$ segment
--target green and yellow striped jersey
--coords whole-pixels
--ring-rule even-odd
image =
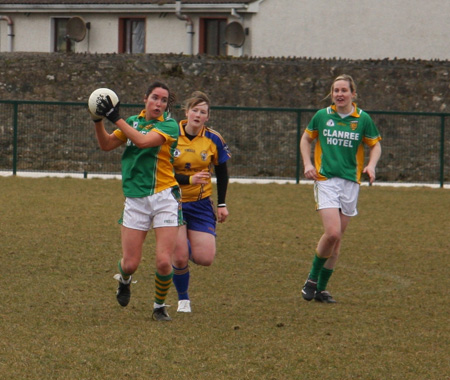
[[[165,139],[165,143],[160,146],[142,149],[137,147],[127,138],[123,132],[118,129],[114,131],[115,136],[127,143],[122,156],[122,186],[125,197],[143,197],[151,195],[172,187],[178,187],[173,168],[174,152],[177,145],[178,135],[178,126],[175,120],[168,117],[166,113],[156,120],[145,120],[145,109],[140,114],[129,117],[126,122],[142,134],[146,134],[153,131],[162,135]]]
[[[337,177],[360,183],[362,171],[364,167],[364,147],[363,143],[369,146],[375,145],[381,138],[380,134],[372,119],[367,113],[360,109],[353,102],[354,112],[345,118],[343,118],[338,114],[334,105],[320,110],[314,116],[306,129],[306,133],[312,138],[317,140],[314,153],[315,166],[318,173],[318,180],[325,180],[333,177]]]

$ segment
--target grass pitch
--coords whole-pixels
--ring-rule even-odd
[[[210,380],[241,379],[289,380],[294,379],[449,379],[449,269],[450,194],[448,190],[419,188],[361,187],[359,206],[360,214],[352,220],[344,238],[340,262],[328,286],[338,304],[326,305],[301,300],[300,291],[309,269],[315,246],[322,231],[318,215],[314,211],[312,187],[305,185],[251,185],[231,184],[227,201],[231,213],[228,222],[218,226],[218,255],[210,268],[191,266],[191,284],[192,314],[176,314],[176,289],[171,289],[168,301],[172,323],[158,323],[151,320],[154,285],[154,237],[149,233],[142,264],[134,277],[131,302],[127,308],[120,307],[115,300],[116,282],[113,278],[121,252],[118,220],[122,210],[123,199],[119,180],[0,177],[1,196],[0,239],[2,269],[0,315],[0,379],[206,379]]]

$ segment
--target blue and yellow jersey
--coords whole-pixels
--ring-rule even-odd
[[[113,132],[115,136],[127,144],[122,156],[122,186],[125,197],[143,197],[155,194],[169,188],[179,186],[174,175],[173,166],[174,154],[178,139],[178,126],[175,120],[168,117],[166,113],[156,120],[145,120],[145,109],[138,115],[129,117],[126,122],[141,133],[146,134],[153,131],[162,135],[165,139],[164,144],[160,146],[142,149],[135,146],[125,135],[119,128]]]
[[[315,147],[314,156],[315,165],[318,175],[318,180],[325,180],[334,177],[338,177],[359,183],[361,179],[361,174],[364,167],[364,147],[363,143],[369,146],[373,146],[382,139],[378,130],[371,118],[367,113],[360,109],[353,103],[354,110],[352,114],[344,118],[339,115],[334,105],[320,110],[314,115],[305,131],[313,139],[318,139]]]
[[[207,170],[212,173],[213,167],[226,162],[231,156],[226,143],[220,134],[216,131],[208,127],[204,126],[198,135],[191,140],[186,136],[184,128],[188,120],[184,120],[179,123],[179,132],[178,145],[175,151],[174,169],[176,173],[191,176],[198,172]],[[211,196],[212,192],[212,185],[210,181],[207,185],[193,185],[191,184],[181,185],[182,197],[182,202],[190,202],[199,200]]]

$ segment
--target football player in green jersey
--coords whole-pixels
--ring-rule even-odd
[[[361,172],[367,174],[371,185],[375,179],[375,169],[381,154],[380,135],[377,128],[368,114],[356,106],[356,86],[351,76],[343,74],[337,77],[332,84],[330,94],[332,105],[317,112],[307,127],[301,139],[300,148],[304,166],[304,173],[305,177],[314,181],[314,191],[316,206],[322,221],[324,232],[318,243],[309,275],[302,289],[302,297],[308,301],[314,299],[319,302],[328,303],[336,303],[334,299],[326,289],[329,280],[335,267],[340,251],[342,237],[347,227],[351,217],[357,215],[357,203],[361,178]],[[369,147],[369,162],[364,167],[364,144]],[[312,144],[313,140],[317,140],[314,150],[314,165],[311,160]]]
[[[95,123],[96,136],[101,149],[107,151],[126,145],[122,158],[122,184],[125,200],[123,215],[120,221],[123,253],[122,258],[118,263],[119,274],[114,277],[119,283],[116,296],[121,307],[129,304],[131,278],[137,269],[142,257],[143,244],[148,231],[153,228],[155,232],[156,242],[156,260],[155,297],[152,318],[159,321],[171,321],[166,309],[165,300],[172,282],[172,259],[179,227],[182,222],[180,189],[174,175],[173,166],[174,154],[178,138],[178,124],[166,114],[172,98],[168,87],[163,82],[154,82],[148,89],[144,97],[145,109],[138,115],[131,116],[125,120],[119,115],[119,104],[114,106],[109,97],[97,106],[97,114],[104,116],[118,127],[111,135],[106,131],[101,117],[92,116]]]

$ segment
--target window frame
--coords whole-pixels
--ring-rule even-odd
[[[135,16],[131,17],[119,17],[119,28],[118,49],[118,53],[125,54],[146,53],[146,31],[147,25],[145,16]],[[131,52],[132,43],[131,34],[130,36],[130,40],[126,42],[127,23],[133,21],[142,21],[144,24],[144,33],[143,52]],[[126,51],[129,46],[130,48],[130,52]]]
[[[58,42],[60,41],[59,34],[60,29],[60,25],[59,25],[61,21],[65,21],[66,24],[64,28],[66,30],[68,20],[69,22],[70,17],[52,17],[52,33],[53,31],[52,39],[53,37],[52,51],[55,52],[69,53],[74,52],[74,45],[70,39],[71,38],[66,38],[66,35],[62,37],[65,39],[65,50],[61,50],[60,51]]]
[[[225,28],[228,22],[228,17],[214,17],[201,17],[199,21],[199,54],[209,54],[206,52],[207,42],[207,28],[206,24],[210,21],[214,21],[225,22]],[[228,47],[226,44],[224,47],[224,56],[228,56]],[[221,41],[216,41],[217,45],[219,51],[218,54],[213,54],[219,56],[220,56],[220,42]],[[220,28],[219,26],[218,34],[219,40],[220,40]]]

